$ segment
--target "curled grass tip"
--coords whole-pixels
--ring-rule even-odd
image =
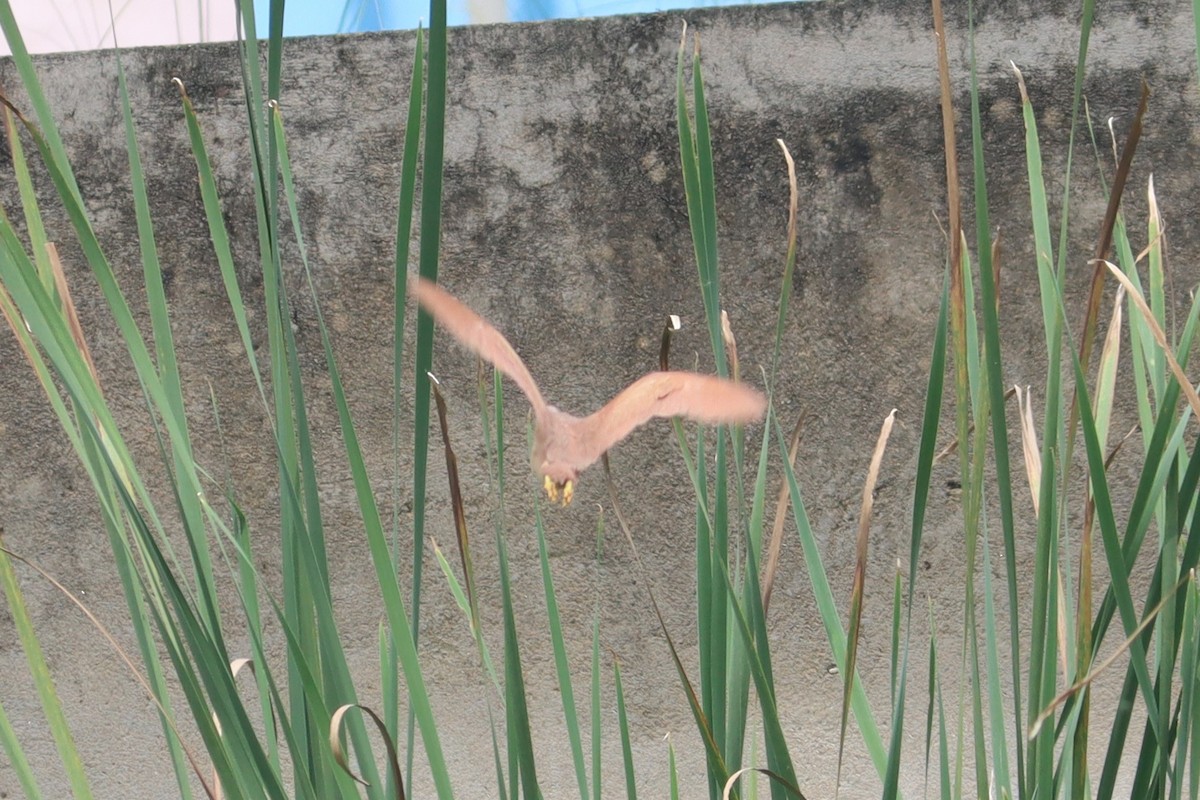
[[[769,769],[752,767],[746,767],[738,770],[729,776],[722,789],[722,800],[729,800],[733,795],[734,786],[747,774],[756,773],[764,775],[784,788],[791,796],[800,800],[806,800],[802,791],[781,775]]]
[[[342,746],[340,737],[342,720],[347,712],[356,708],[368,715],[375,724],[385,743],[390,771],[394,780],[398,798],[405,798],[404,786],[395,745],[382,718],[368,706],[360,704],[344,704],[335,711],[331,718],[330,725],[329,742],[335,761],[340,768],[356,782],[364,786],[371,785],[352,771],[349,766],[346,752]]]

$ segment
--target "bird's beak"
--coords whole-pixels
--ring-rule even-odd
[[[569,480],[562,484],[557,483],[548,475],[544,477],[544,488],[551,503],[554,504],[558,502],[560,487],[562,492],[562,504],[564,507],[570,504],[573,497],[573,481]]]

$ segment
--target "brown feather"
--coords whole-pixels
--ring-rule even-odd
[[[766,398],[754,388],[713,376],[673,371],[652,372],[637,380],[595,413],[582,419],[547,405],[527,368],[503,335],[484,319],[432,282],[417,277],[410,283],[412,294],[441,327],[453,335],[462,345],[487,360],[516,383],[531,402],[535,418],[532,468],[546,478],[546,489],[553,501],[561,489],[565,505],[570,499],[575,478],[633,430],[653,418],[681,416],[707,424],[730,424],[751,422],[760,419],[766,407]]]
[[[434,318],[438,325],[451,334],[465,347],[491,363],[514,382],[530,401],[535,415],[539,419],[545,415],[546,403],[536,383],[523,362],[507,340],[498,330],[469,308],[433,282],[418,277],[410,281],[410,291],[425,310]]]
[[[631,432],[655,417],[681,416],[706,424],[731,424],[752,422],[761,418],[766,406],[766,399],[755,389],[713,376],[681,371],[649,373],[633,383],[595,413],[579,422],[582,429],[579,441],[587,449],[580,452],[580,459],[592,463]]]

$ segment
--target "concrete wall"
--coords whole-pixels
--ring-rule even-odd
[[[882,717],[887,698],[889,600],[895,559],[906,561],[913,467],[943,264],[944,172],[933,33],[925,2],[858,0],[457,30],[451,34],[442,282],[502,327],[556,405],[588,411],[656,362],[658,331],[668,312],[686,319],[674,351],[679,364],[707,350],[678,164],[674,106],[674,64],[683,18],[702,35],[715,150],[724,299],[738,334],[744,374],[756,381],[770,354],[785,246],[786,178],[775,138],[783,138],[796,156],[801,198],[800,251],[776,404],[785,425],[810,414],[798,467],[811,518],[837,593],[847,603],[860,487],[879,424],[892,407],[900,410],[877,498],[862,671]],[[208,239],[173,76],[187,83],[209,142],[250,302],[261,303],[239,72],[232,45],[136,50],[125,55],[200,459],[215,474],[232,474],[255,529],[260,567],[271,585],[278,581],[274,475],[267,426],[239,348]],[[389,497],[391,262],[402,128],[414,36],[397,34],[291,40],[285,48],[283,104],[317,281],[380,496]],[[1052,200],[1060,197],[1078,31],[1073,4],[985,3],[979,15],[978,57],[993,224],[1004,238],[1005,379],[1039,386],[1044,376],[1019,100],[1009,61],[1023,68],[1038,113]],[[1153,171],[1171,239],[1172,300],[1182,308],[1198,279],[1194,154],[1197,109],[1193,29],[1187,3],[1163,1],[1104,3],[1092,41],[1087,97],[1098,126],[1112,115],[1123,138],[1144,76],[1155,90],[1126,205],[1136,247],[1144,243],[1145,182]],[[571,508],[547,512],[548,533],[569,643],[584,681],[593,609],[601,609],[603,646],[622,661],[644,797],[664,796],[668,732],[679,750],[687,797],[700,796],[703,753],[627,546],[610,530],[602,560],[594,556],[598,508],[608,505],[601,472],[586,473]],[[9,336],[0,336],[0,520],[8,546],[40,562],[125,636],[125,612],[91,491]],[[99,797],[170,797],[171,778],[153,708],[86,621],[27,570],[23,585]],[[111,54],[42,57],[37,63],[98,230],[127,292],[137,297],[140,271]],[[612,452],[613,468],[653,583],[677,641],[694,664],[693,511],[687,477],[666,423],[641,430]],[[806,794],[833,794],[840,692],[794,533],[788,537],[772,617],[780,700]],[[338,436],[313,310],[290,264],[302,358],[321,444],[339,618],[368,703],[375,697],[374,641],[379,609]],[[464,623],[430,560],[422,629],[425,664],[459,796],[488,797],[494,792],[486,715],[490,698]],[[574,786],[560,722],[531,526],[537,482],[527,476],[521,445],[514,445],[506,526],[515,576],[547,797],[563,796]],[[435,368],[447,387],[489,631],[498,648],[497,568],[489,537],[498,501],[488,481],[475,401],[475,360],[442,341]],[[122,349],[63,219],[51,218],[105,385],[140,453],[151,463],[155,447]],[[961,526],[952,459],[938,466],[918,592],[934,603],[950,653],[961,618]],[[66,793],[6,611],[0,611],[0,693],[52,798]],[[1098,182],[1113,171],[1104,140],[1099,161],[1081,148],[1072,182],[1069,303],[1077,319],[1105,201]],[[852,731],[842,796],[873,797],[880,785]],[[948,19],[966,173],[965,17]],[[445,481],[434,457],[429,534],[444,544],[453,538]],[[511,392],[507,441],[523,443],[526,405]],[[914,738],[904,780],[914,796],[922,787],[921,744]],[[610,734],[606,747],[609,786],[620,787],[618,744]],[[224,439],[216,437],[208,396],[210,383],[220,404]],[[0,797],[18,792],[11,771],[0,761]],[[408,467],[400,464],[400,502],[412,498]],[[1026,532],[1032,515],[1020,483],[1019,523]],[[10,90],[20,82],[6,60],[0,78]],[[12,215],[15,189],[5,180],[0,189]]]

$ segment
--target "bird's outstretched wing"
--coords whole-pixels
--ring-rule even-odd
[[[535,417],[540,419],[546,412],[546,403],[529,371],[505,337],[487,321],[433,282],[418,277],[410,281],[410,291],[425,310],[430,313],[438,325],[448,332],[465,347],[491,363],[514,382],[530,401]]]
[[[758,391],[750,387],[714,376],[678,371],[650,373],[637,380],[595,413],[579,422],[579,456],[582,463],[591,463],[636,428],[655,417],[683,416],[706,424],[726,424],[750,422],[760,420],[766,407],[766,398]]]

